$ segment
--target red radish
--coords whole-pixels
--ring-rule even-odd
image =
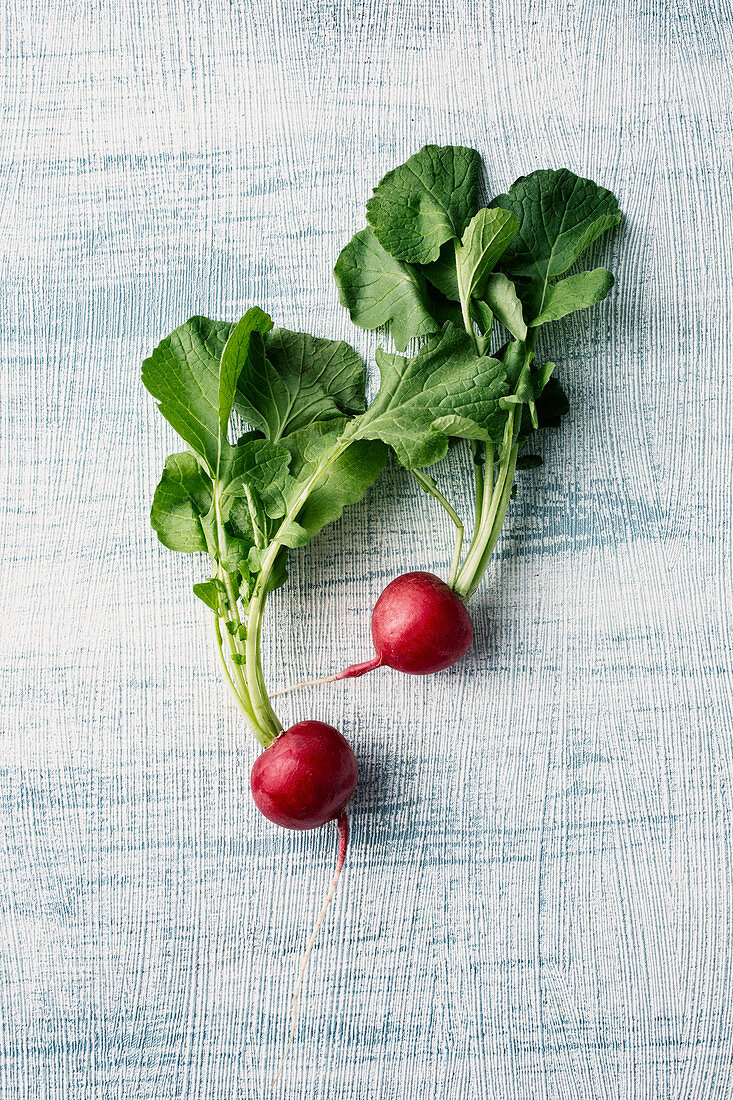
[[[335,874],[304,953],[291,1003],[291,1030],[288,1043],[271,1089],[279,1078],[293,1042],[297,1017],[297,1005],[308,962],[325,915],[333,899],[345,860],[348,842],[348,823],[345,807],[356,786],[358,775],[357,761],[349,743],[334,727],[316,720],[300,721],[278,736],[274,742],[257,757],[251,771],[251,791],[255,803],[262,814],[277,825],[296,830],[304,830],[319,827],[333,820],[337,820],[339,841]]]
[[[310,720],[297,723],[279,736],[255,761],[251,773],[251,791],[255,803],[264,816],[278,825],[295,830],[312,829],[339,818],[355,788],[358,776],[357,762],[350,745],[334,727],[320,721]]]
[[[371,661],[350,666],[336,675],[334,679],[360,676],[383,665],[404,673],[425,675],[446,669],[458,661],[468,651],[473,639],[473,624],[463,601],[446,583],[431,573],[416,571],[399,576],[386,587],[376,602],[372,615],[371,628],[376,655]]]

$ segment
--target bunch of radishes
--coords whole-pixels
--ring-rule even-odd
[[[345,809],[357,783],[357,760],[338,730],[320,721],[302,721],[283,732],[267,693],[260,660],[260,632],[265,599],[285,581],[287,548],[300,546],[364,494],[391,453],[447,512],[457,529],[453,567],[447,583],[428,571],[408,572],[392,581],[377,600],[370,623],[376,656],[329,678],[359,676],[382,665],[413,676],[438,672],[457,662],[472,644],[473,626],[466,605],[487,567],[511,498],[516,470],[541,464],[524,450],[535,429],[558,423],[568,406],[564,392],[552,375],[554,364],[536,361],[535,343],[539,326],[603,299],[614,280],[603,268],[566,274],[582,253],[621,218],[612,193],[566,170],[533,172],[480,210],[477,199],[480,159],[474,149],[429,145],[383,178],[367,205],[368,227],[356,234],[339,256],[335,271],[341,299],[356,325],[369,329],[387,325],[399,351],[416,339],[420,346],[413,358],[378,350],[382,385],[373,403],[365,409],[363,365],[348,345],[275,328],[265,313],[253,308],[236,324],[193,318],[165,339],[144,364],[143,381],[189,449],[169,458],[154,499],[152,522],[162,542],[177,551],[209,553],[213,576],[195,589],[213,613],[214,632],[226,679],[245,717],[264,748],[252,767],[251,791],[259,810],[273,822],[290,829],[309,829],[337,819],[341,833],[338,867],[343,864],[347,834]],[[462,559],[464,523],[426,469],[444,457],[450,446],[460,448],[474,472],[475,502],[471,541]],[[232,412],[249,427],[235,444],[229,441]],[[495,352],[489,354],[495,319],[502,325]]]

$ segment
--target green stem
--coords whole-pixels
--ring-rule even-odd
[[[279,553],[284,545],[279,536],[290,522],[296,519],[311,492],[320,479],[347,448],[350,443],[344,442],[334,450],[327,462],[320,466],[302,488],[298,496],[289,509],[272,541],[264,553],[249,607],[247,618],[247,635],[245,647],[245,678],[253,711],[257,720],[263,728],[265,738],[262,742],[267,748],[284,729],[275,713],[266,690],[261,663],[261,627],[269,581]]]
[[[434,480],[418,469],[411,471],[422,489],[439,502],[451,519],[456,528],[456,532],[450,576],[448,583],[450,587],[454,585],[458,572],[464,535],[464,526],[459,516],[448,500],[440,493]]]
[[[481,580],[497,542],[509,503],[519,449],[517,442],[522,416],[522,405],[511,405],[508,414],[502,444],[501,461],[492,492],[488,508],[485,507],[485,486],[483,491],[484,502],[480,510],[477,506],[477,522],[470,545],[454,587],[457,594],[466,600],[474,593]],[[523,355],[523,364],[516,384],[518,390],[524,381],[532,359],[536,332],[532,332],[521,348]],[[487,471],[489,468],[489,459],[487,454]],[[493,451],[491,456],[493,468]]]
[[[472,340],[476,354],[480,357],[481,353],[470,316],[469,303],[461,293],[461,310],[465,328]]]
[[[227,685],[237,705],[258,741],[266,748],[270,742],[267,736],[260,727],[252,709],[248,694],[237,687],[231,674],[224,651],[223,638],[218,615],[214,612],[214,627],[217,651]],[[233,663],[234,668],[239,667]],[[229,649],[231,654],[231,645]]]
[[[233,659],[235,654],[244,658],[238,631],[233,635],[227,630],[227,646],[234,670],[234,675],[244,693],[248,694],[247,686],[242,668],[242,664]],[[231,578],[222,568],[219,575],[227,591],[227,616],[238,628],[242,626],[242,620],[240,615],[237,596],[232,585]]]
[[[480,583],[499,538],[511,496],[518,453],[518,447],[516,443],[511,446],[502,462],[490,506],[482,518],[481,526],[466,558],[454,590],[466,601],[472,596]]]
[[[480,523],[487,486],[486,481],[486,474],[488,474],[488,488],[493,491],[493,468],[494,454],[493,445],[490,441],[484,445],[476,441],[471,441],[471,449],[473,458],[475,499],[474,532],[476,531]],[[481,452],[483,447],[483,459]]]
[[[264,678],[261,666],[261,626],[267,594],[266,589],[267,579],[260,585],[261,573],[255,592],[249,606],[247,621],[247,637],[245,651],[245,677],[250,695],[251,702],[256,718],[266,732],[267,744],[271,744],[281,732],[283,728],[273,709],[264,685]]]
[[[256,739],[265,747],[269,746],[282,729],[263,690],[261,670],[259,676],[251,677],[247,668],[248,658],[247,648],[242,646],[240,632],[243,622],[239,609],[238,596],[230,576],[221,561],[222,549],[226,544],[226,534],[224,530],[219,489],[215,486],[213,502],[215,513],[217,536],[216,558],[217,574],[226,591],[225,621],[232,621],[237,628],[233,634],[227,629],[223,636],[218,618],[215,625],[217,645],[227,682]],[[257,662],[259,666],[259,632],[262,606],[258,608],[254,618],[255,624]],[[227,663],[224,651],[224,636],[229,659]]]

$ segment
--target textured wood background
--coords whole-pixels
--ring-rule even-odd
[[[284,1040],[287,1000],[299,954],[332,872],[335,836],[284,834],[255,814],[246,787],[255,745],[224,697],[203,611],[190,590],[206,567],[158,547],[147,522],[150,497],[173,438],[139,385],[140,362],[160,336],[194,312],[233,318],[256,302],[287,326],[354,340],[370,362],[376,341],[350,328],[329,273],[340,247],[363,222],[363,201],[380,175],[430,140],[478,146],[494,193],[535,167],[566,165],[615,189],[626,215],[623,230],[600,251],[618,286],[601,308],[556,326],[545,342],[572,394],[573,418],[545,444],[546,466],[523,476],[498,555],[474,608],[479,644],[459,670],[416,682],[389,673],[292,697],[280,709],[285,722],[307,715],[332,720],[354,741],[362,766],[347,873],[311,964],[293,1056],[276,1095],[304,1100],[576,1100],[729,1098],[733,1092],[731,533],[733,451],[730,342],[733,156],[730,49],[733,15],[727,0],[372,0],[40,1],[3,6],[0,174],[2,552],[0,582],[2,772],[0,782],[0,1096],[5,1100],[225,1100],[263,1097]],[[329,671],[368,652],[368,610],[387,579],[406,566],[446,569],[451,533],[403,475],[393,470],[343,522],[293,558],[292,584],[272,605],[267,666],[276,685]],[[466,486],[454,467],[440,473],[466,508]]]

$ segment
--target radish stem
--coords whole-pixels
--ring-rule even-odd
[[[438,501],[450,517],[456,528],[456,533],[450,575],[448,583],[451,588],[457,577],[464,535],[464,526],[457,512],[439,490],[434,479],[418,469],[412,471],[413,475],[423,490]]]

